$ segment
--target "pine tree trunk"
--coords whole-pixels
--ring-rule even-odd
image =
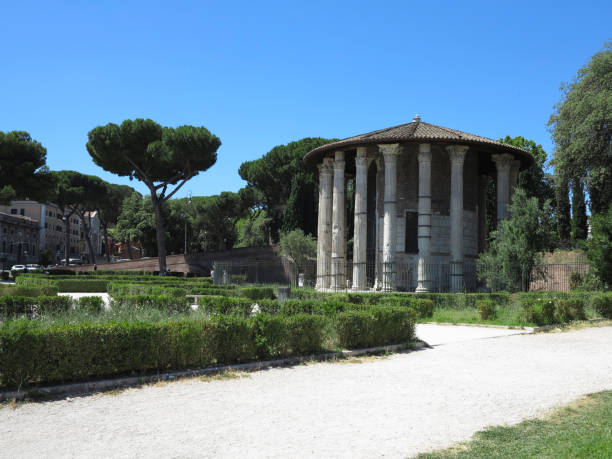
[[[107,226],[106,223],[103,227],[104,235],[104,240],[106,256],[107,262],[110,263],[110,253],[108,241],[108,235]]]
[[[161,207],[162,203],[158,198],[154,190],[151,190],[153,208],[155,213],[156,221],[157,242],[158,254],[158,261],[160,274],[165,273],[166,269],[166,256],[165,235],[165,231]]]

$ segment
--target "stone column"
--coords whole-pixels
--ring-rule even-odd
[[[486,218],[487,204],[487,194],[490,177],[484,174],[479,176],[478,213],[478,252],[484,252],[486,249],[488,232],[487,231],[487,222]]]
[[[506,219],[508,215],[507,210],[510,194],[510,181],[510,167],[513,156],[509,154],[496,154],[491,156],[496,166],[497,172],[497,180],[496,184],[497,194],[497,219],[498,225],[501,220]]]
[[[356,169],[355,184],[354,235],[353,240],[353,290],[358,291],[362,291],[366,289],[366,265],[367,233],[367,170],[366,147],[358,147],[355,162]]]
[[[397,157],[400,151],[399,144],[383,144],[378,146],[383,155],[385,170],[384,205],[383,253],[383,290],[390,291],[395,289],[395,260],[396,238],[396,225],[397,221],[396,212],[396,195]]]
[[[509,195],[509,203],[511,203],[514,191],[518,183],[518,178],[520,167],[520,160],[512,160],[510,164],[509,179],[509,188],[510,186]]]
[[[319,166],[319,202],[318,225],[317,254],[317,279],[316,288],[319,290],[329,289],[330,285],[331,247],[332,225],[332,178],[333,160],[330,158],[325,158]]]
[[[333,186],[332,238],[331,273],[331,284],[330,286],[332,290],[342,290],[346,288],[345,271],[345,254],[346,250],[345,231],[345,164],[343,151],[335,151]]]
[[[451,291],[454,292],[464,291],[463,266],[463,227],[464,223],[463,218],[463,203],[464,199],[463,194],[463,165],[468,147],[460,145],[453,145],[446,147],[451,163],[451,181],[450,212],[450,243]]]
[[[419,171],[418,200],[418,248],[419,252],[417,285],[416,292],[429,292],[431,288],[430,270],[431,254],[431,217],[432,213],[431,206],[431,148],[430,144],[420,144],[418,157]]]

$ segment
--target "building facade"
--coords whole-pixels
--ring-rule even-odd
[[[8,214],[4,212],[0,212],[0,263],[3,269],[7,269],[16,264],[24,264],[37,263],[39,254],[39,235],[40,227],[37,221],[23,215]]]
[[[25,216],[39,223],[40,227],[38,246],[39,251],[51,251],[56,257],[58,261],[64,257],[65,237],[63,215],[60,208],[53,204],[45,204],[29,200],[19,200],[10,202],[10,205],[0,206],[0,212],[15,216]],[[74,214],[70,217],[69,258],[81,258],[83,254],[87,252],[87,246],[84,238],[83,225],[79,217]]]
[[[507,210],[519,172],[532,164],[533,160],[529,153],[521,149],[475,135],[426,123],[416,116],[411,123],[356,136],[325,145],[311,151],[304,158],[307,164],[317,165],[319,172],[318,244],[317,249],[317,289],[322,290],[343,290],[350,286],[354,291],[379,290],[398,290],[422,292],[475,290],[477,286],[475,264],[478,253],[484,250],[487,238],[486,206],[489,181],[494,182],[496,190],[496,217],[498,221],[507,217]],[[354,192],[354,208],[346,209],[346,187],[349,181]],[[347,210],[354,210],[354,234],[347,234]],[[352,257],[347,251],[347,241],[352,239]]]

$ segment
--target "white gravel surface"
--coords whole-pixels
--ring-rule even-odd
[[[322,363],[256,372],[245,378],[204,382],[197,379],[130,390],[117,394],[102,394],[58,401],[26,404],[14,410],[8,407],[0,410],[0,457],[361,457],[404,457],[469,439],[473,433],[489,425],[512,424],[588,393],[612,388],[612,327],[560,333],[501,336],[449,342],[424,350],[356,363]]]

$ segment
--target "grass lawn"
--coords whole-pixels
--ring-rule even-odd
[[[460,444],[448,449],[419,455],[418,459],[463,458],[606,458],[612,457],[612,391],[605,391],[584,397],[557,410],[546,418],[524,421],[512,427],[491,427],[475,434],[472,441]]]
[[[478,324],[503,325],[510,326],[527,326],[534,327],[538,325],[531,323],[526,323],[520,319],[520,307],[511,305],[507,307],[498,309],[495,319],[491,320],[483,320],[480,315],[477,309],[467,309],[435,308],[432,317],[418,320],[422,322],[463,323]]]

